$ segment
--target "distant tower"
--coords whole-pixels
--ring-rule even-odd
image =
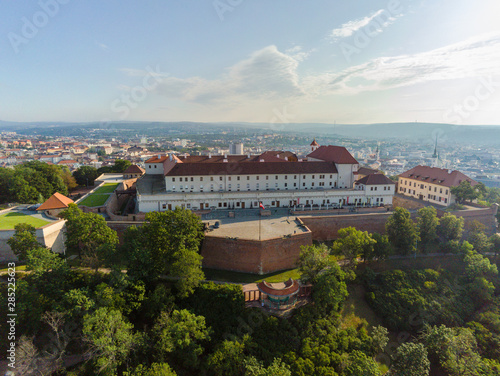
[[[380,156],[379,143],[377,144],[376,155],[376,160],[378,161],[380,158]]]
[[[436,134],[435,148],[432,157],[433,160],[432,167],[439,167],[439,154],[437,150],[437,142],[438,138]]]
[[[313,141],[310,145],[311,147],[311,152],[315,151],[319,146],[320,145],[316,142],[315,137]]]
[[[230,144],[229,153],[231,155],[243,155],[243,143],[232,143],[234,144]]]

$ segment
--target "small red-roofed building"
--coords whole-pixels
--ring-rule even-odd
[[[355,184],[355,189],[361,190],[368,191],[375,194],[379,191],[385,193],[390,193],[390,198],[385,195],[382,197],[373,197],[374,202],[371,202],[371,197],[368,204],[383,205],[388,205],[392,204],[392,198],[395,192],[396,183],[381,173],[374,174],[370,174],[358,180]],[[390,202],[386,200],[390,199]]]
[[[456,198],[451,192],[451,188],[459,186],[462,181],[469,181],[473,187],[479,183],[457,170],[450,170],[439,168],[419,165],[399,175],[398,184],[398,189],[397,193],[434,204],[447,206],[456,202]]]
[[[123,178],[125,179],[129,179],[138,178],[145,174],[145,170],[139,166],[134,164],[132,165],[130,165],[123,173]]]
[[[44,212],[48,215],[53,217],[57,217],[59,213],[63,211],[68,208],[69,204],[74,203],[74,201],[67,197],[57,192],[56,192],[39,207],[38,206],[37,211]]]

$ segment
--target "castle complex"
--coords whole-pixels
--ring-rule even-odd
[[[346,206],[379,206],[392,204],[395,184],[382,174],[357,180],[359,164],[346,148],[332,145],[320,146],[313,140],[310,153],[301,159],[295,153],[279,151],[268,151],[258,155],[177,156],[173,155],[158,155],[146,161],[146,174],[137,181],[137,197],[138,211],[145,212],[171,210],[178,206],[193,210],[258,208],[261,204],[267,208],[287,207],[292,209],[317,208],[325,209]]]

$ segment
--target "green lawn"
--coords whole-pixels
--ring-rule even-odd
[[[120,184],[114,183],[107,183],[100,187],[96,190],[93,192],[96,194],[112,193],[118,186]]]
[[[92,194],[88,196],[85,199],[78,203],[78,205],[86,206],[91,207],[103,206],[109,197],[109,194]]]
[[[37,228],[41,227],[50,223],[49,221],[44,220],[19,212],[10,212],[0,216],[0,230],[14,229],[15,225],[19,223],[26,223],[31,225]]]
[[[216,281],[240,283],[256,283],[260,282],[264,280],[271,283],[284,282],[290,278],[295,279],[300,279],[300,274],[298,269],[291,269],[289,270],[276,272],[264,275],[260,275],[254,274],[220,270],[213,269],[203,268],[204,273],[207,280],[212,280]]]

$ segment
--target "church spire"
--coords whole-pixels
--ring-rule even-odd
[[[438,136],[436,135],[435,147],[433,156],[432,157],[436,159],[438,158],[437,145]]]

